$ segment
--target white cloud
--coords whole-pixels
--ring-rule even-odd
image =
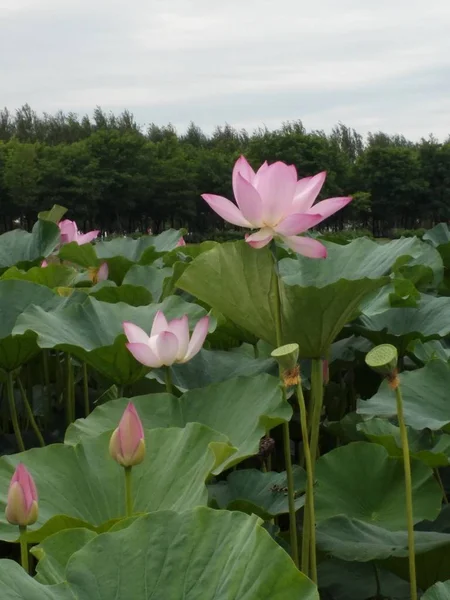
[[[264,123],[273,127],[288,119],[303,119],[308,127],[330,129],[339,119],[365,132],[380,128],[417,138],[432,131],[443,138],[450,133],[449,105],[450,89],[450,3],[446,0],[407,0],[318,0],[314,2],[301,0],[137,0],[0,0],[0,102],[13,109],[27,102],[39,111],[70,110],[89,113],[96,104],[111,110],[132,109],[141,121],[174,122],[184,128],[191,119],[208,129],[225,121],[251,129]]]

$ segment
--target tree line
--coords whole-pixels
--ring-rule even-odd
[[[26,104],[13,114],[6,109],[0,111],[0,173],[1,231],[20,225],[28,227],[35,221],[38,212],[56,203],[67,207],[82,229],[99,228],[105,231],[145,231],[150,227],[156,232],[166,227],[186,227],[189,231],[206,233],[227,227],[207,206],[199,195],[208,192],[232,198],[231,171],[236,158],[243,153],[256,168],[261,162],[281,160],[296,165],[300,177],[326,170],[328,175],[321,197],[353,195],[355,200],[333,219],[327,220],[327,226],[337,230],[345,226],[369,229],[376,235],[384,235],[390,229],[427,227],[450,218],[450,137],[442,143],[432,136],[417,142],[379,132],[363,137],[353,129],[340,123],[328,134],[323,131],[307,131],[301,121],[288,122],[275,130],[261,128],[251,133],[225,125],[207,135],[193,122],[182,135],[170,124],[162,127],[152,124],[144,130],[127,110],[117,116],[97,108],[91,117],[62,112],[39,115]]]

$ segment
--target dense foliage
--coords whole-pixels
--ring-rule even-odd
[[[15,220],[20,219],[23,226],[29,228],[39,212],[53,202],[67,206],[82,230],[97,227],[107,231],[146,231],[150,226],[155,233],[167,227],[185,227],[190,231],[217,238],[224,227],[223,222],[211,212],[199,196],[208,191],[231,197],[230,170],[239,154],[245,154],[256,166],[266,160],[280,160],[297,165],[299,175],[304,176],[327,170],[328,174],[322,197],[354,195],[355,199],[347,209],[327,222],[327,228],[341,229],[344,223],[369,230],[375,235],[385,235],[395,228],[408,229],[431,226],[450,217],[450,142],[440,143],[432,137],[414,144],[403,137],[375,133],[364,140],[357,132],[341,124],[328,135],[321,131],[307,132],[301,122],[288,123],[276,131],[261,129],[251,134],[228,127],[217,128],[209,137],[193,124],[180,136],[171,126],[163,127],[152,125],[144,132],[128,112],[116,116],[96,110],[92,119],[62,113],[40,117],[25,105],[12,116],[6,109],[0,112],[0,193],[2,212],[0,227],[4,231],[12,228]]]
[[[346,245],[327,242],[328,258],[316,261],[275,246],[255,250],[244,241],[179,245],[180,232],[172,229],[157,235],[80,244],[73,241],[63,244],[59,222],[66,211],[56,207],[40,216],[31,233],[19,230],[0,235],[0,419],[1,433],[0,482],[1,600],[129,599],[244,600],[319,600],[316,585],[293,565],[292,523],[301,549],[305,532],[306,448],[293,384],[280,377],[271,351],[282,342],[299,344],[301,381],[309,416],[317,414],[318,434],[313,486],[319,591],[321,600],[410,600],[402,445],[393,388],[367,367],[364,355],[378,343],[396,346],[411,459],[417,585],[425,600],[445,600],[450,592],[450,513],[449,509],[450,415],[448,408],[450,312],[450,230],[440,224],[420,238],[403,238],[384,243],[359,238]],[[187,362],[160,368],[144,367],[127,351],[124,321],[149,331],[161,310],[169,321],[186,315],[191,331],[209,313],[209,330],[203,348]],[[19,462],[29,470],[38,491],[31,496],[40,508],[24,531],[11,522],[9,483]],[[138,430],[139,456],[132,466],[132,487],[124,486],[123,468],[117,464],[117,431],[131,401],[142,422]],[[18,559],[18,535],[36,560],[29,573],[9,558]]]

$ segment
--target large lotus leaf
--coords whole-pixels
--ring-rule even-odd
[[[152,265],[133,265],[126,274],[123,280],[122,285],[141,287],[149,291],[154,301],[158,303],[161,299],[163,291],[164,281],[172,275],[172,269],[167,267],[163,268],[157,268]]]
[[[173,267],[176,262],[190,262],[199,255],[210,250],[219,245],[218,242],[212,241],[205,241],[199,244],[189,244],[185,246],[178,247],[166,253],[162,259],[164,266]]]
[[[169,319],[185,314],[189,316],[191,328],[206,311],[198,306],[184,301],[180,298],[173,296],[168,298],[161,303],[138,307],[134,307],[123,303],[105,303],[88,296],[82,303],[78,302],[63,308],[50,312],[36,306],[30,308],[18,318],[14,334],[25,333],[30,330],[36,333],[38,345],[42,348],[56,348],[69,352],[88,363],[116,383],[121,384],[133,383],[148,371],[133,358],[126,348],[122,325],[124,321],[131,321],[149,332],[157,310],[162,310]]]
[[[407,531],[391,531],[379,526],[340,515],[319,523],[317,527],[317,545],[319,549],[337,558],[347,561],[365,562],[384,559],[391,557],[408,557],[408,536]],[[415,549],[416,555],[437,551],[441,551],[448,554],[450,547],[450,535],[442,533],[417,531],[415,535]]]
[[[16,267],[12,267],[3,273],[0,280],[10,280],[10,279],[27,281],[52,288],[65,287],[69,287],[73,285],[79,275],[77,271],[70,267],[58,264],[52,264],[44,268],[38,267],[34,267],[27,271],[20,270]]]
[[[427,590],[425,594],[422,596],[422,600],[448,600],[450,597],[450,580],[444,582],[439,582]]]
[[[97,532],[84,528],[72,528],[63,530],[48,537],[39,545],[32,547],[31,552],[39,561],[36,567],[36,580],[45,585],[51,585],[64,582],[66,566],[71,556],[80,549],[97,536]]]
[[[19,316],[30,307],[38,305],[45,311],[53,308],[59,304],[61,299],[48,288],[43,286],[20,280],[6,280],[0,282],[0,367],[8,371],[13,370],[22,365],[40,351],[36,341],[36,336],[32,331],[22,335],[16,335],[13,331]]]
[[[57,204],[54,204],[50,210],[46,211],[42,211],[38,213],[38,218],[44,220],[52,221],[54,223],[58,224],[59,222],[66,213],[68,209]]]
[[[59,251],[58,256],[61,260],[67,261],[84,267],[98,267],[101,263],[97,257],[97,255],[93,245],[88,243],[86,244],[78,245],[75,241],[62,246]]]
[[[220,470],[237,463],[248,457],[258,453],[260,440],[270,429],[291,418],[292,412],[290,405],[283,400],[278,379],[269,375],[263,374],[250,377],[241,377],[187,392],[179,398],[166,394],[150,394],[132,399],[146,428],[175,426],[182,427],[191,422],[202,423],[226,435],[237,451]],[[127,404],[128,399],[119,399],[98,407],[85,419],[79,419],[68,428],[65,443],[73,444],[87,437],[91,437],[115,427]]]
[[[127,285],[117,285],[112,281],[108,280],[99,283],[90,289],[86,288],[91,296],[102,302],[115,303],[122,302],[132,306],[146,306],[151,304],[153,298],[149,290],[141,286]]]
[[[109,457],[108,448],[111,430],[95,438],[87,439],[75,446],[56,444],[14,455],[1,457],[0,462],[0,489],[5,490],[0,496],[0,539],[12,540],[17,539],[17,527],[7,524],[4,513],[8,483],[18,462],[23,462],[32,474],[39,492],[39,520],[28,529],[29,541],[40,541],[50,534],[67,527],[67,521],[72,521],[72,526],[96,529],[125,515],[124,478],[123,468]],[[198,423],[190,423],[184,428],[159,428],[146,431],[146,456],[144,462],[133,469],[134,512],[139,513],[166,509],[183,511],[196,506],[207,504],[208,496],[205,481],[218,464],[222,463],[234,450],[224,435]]]
[[[274,358],[259,359],[235,353],[222,351],[213,351],[203,349],[192,359],[188,363],[172,365],[171,370],[173,384],[182,391],[206,386],[215,383],[240,376],[249,376],[265,372],[272,371],[274,375],[278,373]],[[164,382],[165,373],[161,368],[150,372],[146,377],[151,378],[156,377],[160,382]]]
[[[414,371],[401,373],[400,378],[404,407],[404,415],[406,424],[417,430],[430,429],[434,431],[444,428],[450,430],[450,413],[448,408],[450,383],[450,366],[446,363],[439,360],[432,360],[422,368]],[[394,393],[386,381],[383,381],[377,393],[368,400],[360,400],[356,411],[361,415],[391,418],[396,416],[396,402]]]
[[[316,470],[317,487],[316,492],[316,517],[319,522],[338,515],[343,515],[392,530],[406,529],[404,478],[403,464],[401,460],[390,457],[385,448],[377,444],[362,442],[356,442],[337,448],[321,457],[317,463]],[[439,513],[442,501],[442,492],[434,477],[432,469],[417,461],[412,461],[413,512],[416,523],[425,519],[433,520]]]
[[[31,233],[17,229],[10,231],[0,235],[0,273],[8,268],[14,266],[21,268],[26,268],[30,266],[39,259],[46,257],[52,252],[58,243],[60,238],[60,232],[59,228],[55,223],[45,220],[38,220],[35,224]]]
[[[318,600],[319,596],[313,583],[296,569],[288,555],[261,526],[258,518],[240,513],[200,508],[180,514],[165,511],[143,516],[126,528],[98,536],[73,555],[67,564],[65,582],[54,586],[44,585],[29,577],[17,564],[10,561],[0,561],[0,582],[3,592],[2,599],[25,598],[29,600],[67,600],[75,598],[79,600],[137,600],[141,598],[199,600],[292,600]]]
[[[359,303],[367,295],[387,283],[388,279],[381,276],[389,271],[398,256],[392,248],[385,252],[384,261],[378,256],[378,268],[373,270],[371,260],[367,261],[369,266],[360,279],[355,278],[355,272],[349,269],[341,253],[351,247],[329,244],[330,254],[326,261],[284,259],[279,264],[281,276],[280,289],[283,322],[282,327],[284,342],[299,342],[301,357],[322,357],[345,324],[357,316]],[[275,274],[270,250],[255,250],[243,241],[223,244],[200,256],[188,267],[177,283],[180,288],[192,294],[256,336],[272,344],[276,342],[274,313],[275,307],[275,295],[273,281]],[[365,264],[364,248],[359,248],[358,265]],[[380,264],[386,264],[385,270],[380,269]],[[223,281],[231,283],[224,286]]]
[[[408,436],[410,453],[412,458],[420,461],[432,468],[448,466],[450,463],[450,435],[432,432],[428,430],[417,431],[408,427]],[[400,429],[385,419],[374,418],[360,423],[357,426],[358,431],[362,432],[370,441],[382,445],[388,452],[390,456],[398,457],[402,457],[402,450]]]
[[[288,513],[287,480],[286,472],[272,472],[264,473],[255,469],[244,469],[231,472],[226,480],[208,486],[210,497],[219,508],[256,514],[265,520],[269,520],[278,515]],[[306,474],[300,466],[294,466],[295,507],[298,511],[305,503]]]
[[[438,247],[449,242],[450,242],[450,231],[447,224],[443,222],[438,224],[424,234],[423,240],[428,241],[432,243],[434,247]]]
[[[372,600],[377,598],[377,593],[381,592],[378,598],[388,598],[392,600],[410,600],[410,588],[409,583],[390,572],[380,568],[373,564],[367,563],[348,562],[336,559],[330,559],[320,563],[318,573],[321,593],[328,594],[332,600]]]
[[[438,359],[447,362],[450,358],[450,350],[444,346],[443,342],[438,340],[432,340],[424,343],[419,340],[415,340],[408,345],[408,354],[412,355],[422,363],[425,364],[431,360]]]
[[[361,314],[358,323],[353,326],[357,333],[366,337],[375,344],[390,343],[396,346],[401,354],[405,353],[409,343],[417,338],[424,341],[446,337],[450,332],[450,297],[438,297],[422,294],[420,302],[417,308],[409,307],[392,308],[375,314]]]

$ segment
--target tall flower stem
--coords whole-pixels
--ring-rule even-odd
[[[132,489],[132,466],[127,466],[129,467],[124,467],[125,479],[125,484],[126,506],[126,516],[131,517],[133,513]]]
[[[312,359],[311,386],[312,407],[311,430],[311,440],[310,445],[313,468],[318,455],[319,445],[320,422],[321,418],[323,403],[323,359]]]
[[[19,450],[21,452],[25,451],[25,447],[19,426],[16,407],[14,393],[12,372],[8,370],[7,375],[7,392],[11,419],[14,432]]]
[[[397,413],[401,437],[403,455],[405,482],[406,508],[408,536],[409,565],[411,600],[417,600],[417,590],[416,576],[415,553],[414,530],[412,485],[411,468],[409,445],[406,426],[404,419],[403,408],[403,400],[398,376],[394,384],[396,397]]]
[[[171,376],[170,367],[166,367],[165,372],[165,373],[166,393],[172,394],[173,389],[172,380]]]
[[[289,423],[284,421],[283,426],[283,442],[285,463],[287,478],[290,533],[290,539],[292,558],[298,568],[299,564],[297,531],[295,507],[293,475],[290,444]],[[278,270],[275,253],[275,249],[273,246],[273,266],[271,287],[274,300],[274,309],[277,347],[282,345],[282,327],[281,304],[279,279]],[[283,398],[287,402],[286,390],[280,367],[280,376]]]
[[[67,425],[69,425],[75,421],[75,408],[74,385],[73,367],[71,355],[67,352],[66,359],[66,378],[67,376],[66,385],[66,415]]]
[[[88,377],[87,365],[86,362],[83,362],[83,387],[84,405],[85,417],[89,416],[90,412],[89,396]]]
[[[50,381],[48,359],[48,350],[44,349],[42,354],[43,358],[44,383],[45,387],[45,401],[44,418],[44,422],[47,423],[50,417],[51,404],[50,387]]]
[[[297,396],[300,412],[300,419],[307,479],[307,483],[305,507],[305,513],[302,546],[302,556],[301,569],[303,573],[308,574],[309,568],[309,558],[310,560],[310,576],[314,583],[317,583],[316,535],[315,530],[314,482],[314,472],[308,436],[307,413],[301,382],[301,379],[297,384]],[[309,524],[309,528],[304,526]]]
[[[24,404],[28,417],[32,427],[41,447],[45,447],[45,441],[35,419],[32,409],[27,397],[26,391],[20,377],[17,377],[17,382],[21,395],[23,404]]]
[[[29,564],[28,545],[26,539],[27,526],[20,526],[19,528],[20,534],[19,538],[21,554],[21,564],[26,573],[29,573]]]

